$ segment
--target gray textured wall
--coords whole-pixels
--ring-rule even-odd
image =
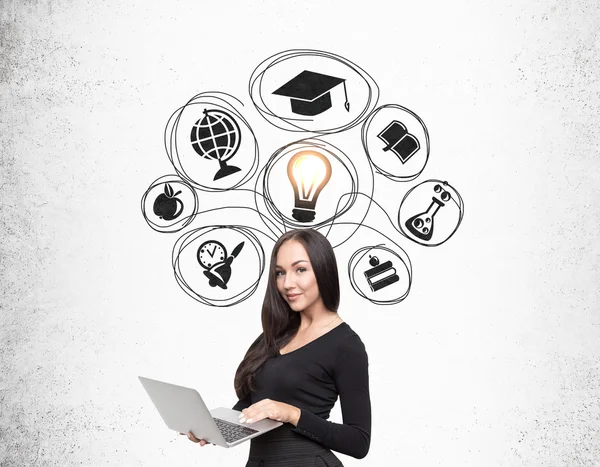
[[[213,406],[234,404],[233,374],[245,350],[258,332],[261,291],[238,307],[216,311],[192,301],[176,286],[170,267],[170,251],[177,236],[151,232],[139,213],[139,199],[152,180],[172,171],[162,145],[162,131],[170,112],[197,92],[219,90],[242,98],[261,145],[261,161],[279,146],[270,137],[272,130],[248,104],[247,80],[254,67],[269,55],[291,48],[314,48],[338,53],[365,68],[380,85],[380,104],[395,103],[411,108],[425,120],[432,138],[431,159],[422,177],[451,180],[465,198],[466,217],[455,237],[437,249],[403,243],[414,264],[414,286],[407,300],[396,307],[376,307],[357,299],[344,298],[340,314],[361,336],[369,351],[373,405],[373,434],[370,454],[362,461],[342,457],[346,465],[477,466],[600,466],[600,384],[599,207],[600,165],[598,158],[600,8],[595,0],[546,1],[368,2],[255,2],[29,1],[0,1],[0,466],[64,466],[243,465],[248,444],[232,450],[196,446],[166,429],[135,377],[140,374],[196,387]],[[375,194],[396,211],[405,187],[379,180]],[[228,341],[231,348],[214,359],[216,341]],[[345,297],[353,293],[345,281]]]

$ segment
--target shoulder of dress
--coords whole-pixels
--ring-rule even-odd
[[[343,326],[345,323],[344,329],[341,329],[340,336],[340,341],[345,341],[351,338],[354,338],[360,340],[360,338],[358,334],[349,326],[347,322],[344,321],[340,326]]]
[[[366,349],[364,344],[358,334],[351,330],[347,333],[340,337],[336,344],[335,353],[336,361],[340,357],[360,353],[365,353]]]

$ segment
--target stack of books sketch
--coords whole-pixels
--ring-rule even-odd
[[[396,273],[396,270],[393,266],[392,262],[388,260],[383,263],[379,264],[379,259],[375,256],[370,257],[369,263],[372,267],[364,272],[365,276],[370,287],[373,292],[377,291],[394,283],[399,281],[399,277]]]

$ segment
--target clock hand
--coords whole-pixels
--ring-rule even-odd
[[[217,248],[217,246],[215,245],[212,251],[213,252],[209,252],[210,256],[213,257],[215,252]]]

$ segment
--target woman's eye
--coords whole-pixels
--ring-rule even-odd
[[[277,276],[275,277],[281,276],[285,273],[282,271],[276,271],[275,275]]]
[[[299,273],[305,272],[306,270],[306,268],[298,268],[297,271]]]

